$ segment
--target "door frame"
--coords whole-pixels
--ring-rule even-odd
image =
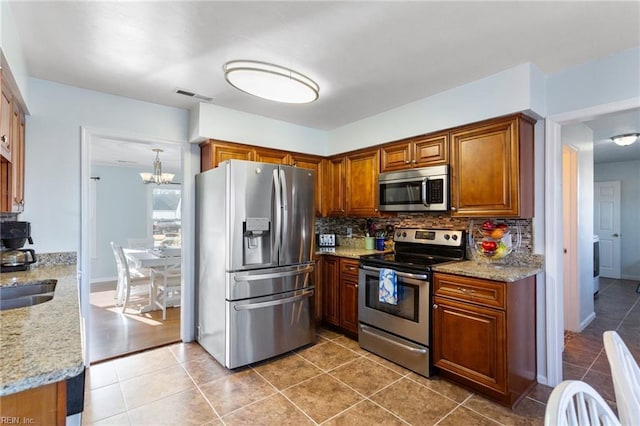
[[[563,193],[563,285],[565,300],[563,305],[564,311],[565,329],[572,331],[580,331],[579,305],[571,301],[580,300],[578,260],[577,256],[578,252],[577,235],[577,210],[578,174],[577,170],[578,156],[578,151],[574,146],[562,144],[563,162],[563,177],[562,181]]]
[[[176,144],[181,146],[182,168],[182,174],[180,178],[182,183],[182,216],[183,220],[182,233],[182,293],[180,323],[180,336],[182,341],[187,342],[194,340],[195,286],[194,282],[193,265],[187,264],[187,259],[193,259],[194,255],[195,185],[193,177],[199,170],[199,152],[198,145],[182,141],[157,138],[151,138],[110,130],[81,126],[81,145],[80,149],[81,163],[80,211],[81,213],[80,252],[78,276],[81,314],[84,342],[83,354],[86,365],[90,364],[90,337],[89,332],[91,323],[90,310],[91,270],[91,221],[90,217],[91,161],[91,148],[93,139],[99,137],[132,141],[147,144],[159,143],[168,144]]]
[[[545,119],[545,181],[544,185],[545,199],[544,217],[545,225],[544,233],[545,237],[545,299],[546,311],[544,320],[546,337],[546,384],[553,387],[562,382],[562,354],[564,339],[563,306],[564,300],[563,295],[562,210],[562,189],[557,183],[562,181],[562,153],[561,126],[587,120],[599,115],[617,112],[640,107],[640,96],[628,99],[609,103],[549,116]]]

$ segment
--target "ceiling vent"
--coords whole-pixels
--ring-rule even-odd
[[[182,89],[177,89],[175,93],[186,96],[195,98],[206,102],[210,102],[213,101],[213,97],[210,97],[192,92]]]

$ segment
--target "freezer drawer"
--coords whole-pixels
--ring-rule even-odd
[[[313,263],[283,267],[227,273],[226,295],[226,299],[230,301],[234,301],[251,298],[272,295],[289,291],[299,290],[313,285],[312,279],[313,275],[314,267]]]
[[[228,339],[225,360],[225,367],[230,368],[239,367],[275,356],[311,343],[315,343],[314,300],[314,287],[270,296],[237,301],[226,301],[226,311],[228,328],[226,334]]]

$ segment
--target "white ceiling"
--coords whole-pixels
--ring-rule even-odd
[[[190,109],[198,100],[174,93],[179,88],[214,98],[213,104],[323,130],[329,130],[530,61],[547,74],[629,48],[640,46],[640,2],[601,1],[535,2],[499,1],[495,2],[377,1],[223,2],[219,1],[107,2],[82,1],[48,2],[10,1],[10,5],[23,46],[29,72],[34,77],[151,102]],[[242,93],[227,84],[222,73],[223,63],[235,59],[250,59],[280,64],[294,69],[316,80],[321,87],[319,101],[304,105],[277,104]]]

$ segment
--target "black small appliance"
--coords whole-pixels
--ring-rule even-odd
[[[0,223],[0,234],[3,246],[1,254],[0,269],[1,272],[27,271],[31,265],[37,261],[36,255],[34,249],[22,249],[26,242],[33,244],[31,233],[30,223],[23,221],[8,221]]]

